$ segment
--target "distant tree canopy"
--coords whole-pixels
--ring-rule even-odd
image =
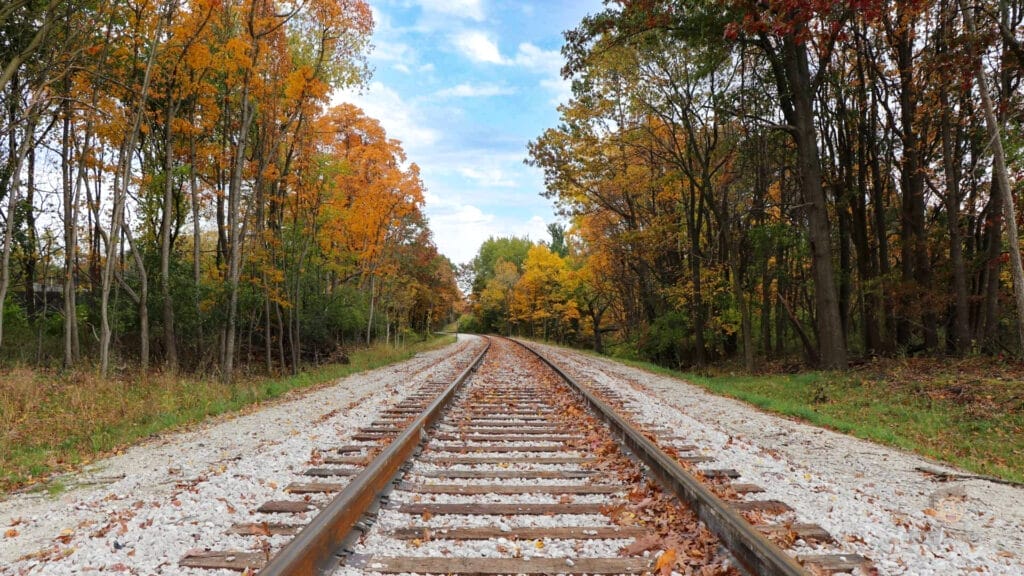
[[[566,78],[573,81],[573,98],[561,108],[561,122],[530,143],[528,163],[544,170],[546,193],[570,222],[568,264],[589,286],[567,281],[560,290],[573,296],[582,319],[587,294],[603,313],[587,330],[600,336],[602,320],[619,342],[657,362],[690,367],[737,356],[750,368],[765,360],[800,354],[811,364],[842,369],[851,357],[908,354],[1020,353],[1021,311],[1012,296],[1024,294],[1024,282],[1010,281],[1019,272],[1015,209],[1024,151],[1021,30],[1024,2],[1005,0],[897,2],[715,1],[656,0],[640,2],[613,1],[566,34]],[[511,296],[501,318],[514,329],[532,331],[556,316],[523,315]],[[483,300],[476,290],[478,309],[493,310],[499,299]],[[575,321],[565,312],[557,321],[569,326]],[[526,274],[525,264],[516,268],[520,281]]]
[[[408,162],[399,142],[388,138],[379,124],[352,105],[329,106],[332,90],[362,84],[369,75],[365,55],[373,25],[370,7],[362,0],[314,0],[297,4],[270,0],[95,0],[17,1],[0,10],[0,225],[4,226],[0,284],[0,358],[75,366],[94,358],[104,374],[120,359],[136,360],[145,368],[153,359],[166,369],[215,370],[229,380],[241,361],[275,373],[328,357],[343,343],[396,339],[413,330],[434,330],[447,321],[459,296],[452,264],[437,252],[422,212],[423,187],[417,166]]]

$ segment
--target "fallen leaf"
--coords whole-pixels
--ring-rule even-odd
[[[653,570],[660,572],[662,576],[669,576],[675,563],[676,557],[676,553],[674,549],[668,549],[658,559]]]
[[[7,530],[6,529],[5,536],[7,538],[13,538],[19,535],[19,531],[17,529],[11,528]]]

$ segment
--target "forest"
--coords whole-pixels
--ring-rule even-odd
[[[308,365],[343,356],[346,347],[374,341],[396,342],[445,324],[458,297],[453,266],[436,248],[422,210],[424,189],[417,168],[377,122],[352,105],[332,101],[333,90],[363,85],[371,73],[366,59],[374,19],[365,0],[311,0],[291,3],[257,0],[12,0],[0,8],[0,221],[3,243],[0,277],[0,362],[71,368],[96,366],[102,376],[124,365],[213,374],[230,381],[241,365],[270,374],[293,373]]]
[[[567,226],[551,225],[551,241],[491,237],[462,272],[471,280],[473,309],[463,326],[592,346],[599,351],[608,343],[665,366],[689,368],[732,359],[750,369],[773,359],[798,358],[806,365],[839,369],[871,357],[988,355],[1019,357],[1024,337],[1024,284],[1018,235],[1022,143],[1023,3],[1013,0],[818,1],[814,0],[616,0],[566,33],[564,77],[572,81],[572,99],[560,109],[561,121],[529,143],[527,163],[543,170],[546,196],[554,200]]]

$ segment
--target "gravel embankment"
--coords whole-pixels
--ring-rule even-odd
[[[537,346],[582,383],[601,383],[619,392],[641,422],[669,427],[717,460],[708,467],[737,469],[742,475],[741,481],[759,484],[767,490],[756,498],[783,500],[795,509],[798,521],[818,523],[836,537],[843,552],[860,554],[872,559],[881,574],[934,575],[965,574],[1024,575],[1024,489],[971,478],[940,483],[915,469],[923,467],[959,474],[964,472],[912,454],[759,411],[739,401],[714,395],[686,382],[557,347]]]
[[[280,401],[248,414],[221,418],[186,432],[167,434],[92,465],[84,472],[65,479],[69,489],[54,498],[43,493],[9,494],[0,504],[0,527],[9,534],[0,538],[0,574],[71,574],[106,571],[139,574],[218,574],[211,571],[182,569],[177,563],[190,549],[252,549],[254,538],[228,535],[227,530],[236,523],[259,521],[261,516],[252,512],[265,501],[287,499],[283,488],[292,481],[309,481],[301,476],[313,451],[342,443],[360,426],[368,425],[379,411],[427,383],[452,380],[483,346],[476,337],[461,337],[457,344],[419,355],[406,362],[345,378],[333,386]],[[267,541],[275,549],[288,538],[274,535]]]

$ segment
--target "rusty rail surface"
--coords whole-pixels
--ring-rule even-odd
[[[357,476],[258,573],[262,576],[291,576],[320,574],[335,569],[337,549],[411,456],[422,440],[425,429],[433,424],[461,386],[478,366],[490,348],[489,339],[487,345],[467,368],[390,444]]]
[[[517,343],[534,354],[563,378],[587,403],[596,414],[610,426],[618,440],[649,467],[652,473],[660,483],[693,509],[698,516],[723,543],[747,574],[761,576],[807,576],[808,572],[794,559],[766,538],[671,457],[637,430],[611,407],[582,386],[555,364],[534,348],[522,342],[512,339]]]

